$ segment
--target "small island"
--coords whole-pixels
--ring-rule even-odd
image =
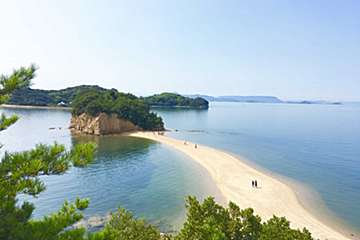
[[[208,109],[209,105],[209,102],[203,98],[199,97],[192,98],[188,97],[185,97],[179,94],[173,93],[160,93],[162,94],[157,94],[147,97],[144,98],[145,102],[154,107],[170,107],[189,108],[204,109]]]
[[[70,128],[73,132],[78,133],[91,134],[96,135],[115,134],[132,131],[140,130],[163,131],[164,129],[164,124],[161,117],[150,111],[150,106],[142,99],[130,94],[121,93],[114,89],[110,90],[101,90],[103,91],[91,90],[85,91],[77,95],[72,102],[72,115]]]

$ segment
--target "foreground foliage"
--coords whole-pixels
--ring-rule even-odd
[[[18,116],[14,115],[13,115],[9,117],[8,118],[5,114],[1,114],[0,119],[0,131],[1,131],[6,129],[13,124],[18,120]]]
[[[114,89],[99,92],[91,90],[80,94],[76,96],[72,104],[73,110],[73,114],[78,115],[85,113],[95,116],[103,112],[109,114],[116,114],[122,118],[130,121],[145,130],[164,130],[164,125],[162,119],[154,113],[150,111],[150,106],[142,100],[131,94],[121,93]]]
[[[78,199],[73,205],[66,202],[59,212],[39,220],[31,220],[31,216],[34,209],[34,205],[28,202],[19,203],[17,198],[19,194],[24,194],[36,197],[46,189],[44,183],[40,180],[39,176],[44,175],[55,175],[62,174],[68,170],[71,166],[78,166],[82,167],[92,160],[95,149],[95,145],[88,143],[89,144],[78,145],[71,151],[66,151],[64,146],[56,144],[52,145],[38,145],[33,150],[16,153],[6,153],[1,160],[0,167],[0,239],[60,239],[60,236],[71,235],[80,231],[78,230],[63,232],[66,227],[70,226],[81,219],[82,215],[79,211],[87,207],[89,200],[82,200]]]
[[[163,239],[158,229],[155,227],[146,223],[143,219],[135,219],[132,214],[124,209],[120,209],[116,212],[111,214],[111,220],[106,225],[103,230],[93,234],[90,234],[89,237],[92,240],[114,240],[112,239],[121,240],[156,240]]]
[[[187,218],[185,223],[179,234],[174,238],[177,240],[197,240],[201,239],[222,240],[288,240],[312,240],[311,234],[306,229],[300,230],[291,229],[289,221],[284,218],[279,218],[275,216],[264,223],[258,215],[254,215],[253,209],[250,208],[242,210],[235,204],[230,202],[227,209],[219,205],[210,197],[206,199],[201,203],[194,197],[189,197],[187,200]]]
[[[66,151],[65,146],[54,143],[53,145],[37,145],[33,150],[15,153],[5,152],[0,161],[0,240],[25,240],[78,239],[82,239],[85,233],[85,229],[79,229],[67,230],[65,229],[82,218],[81,210],[85,209],[89,205],[89,200],[85,199],[76,199],[75,203],[71,204],[66,201],[58,212],[39,220],[32,220],[31,216],[34,210],[34,205],[27,201],[18,202],[18,196],[21,194],[36,197],[46,189],[44,183],[40,180],[39,176],[44,175],[55,175],[62,174],[68,170],[71,166],[77,166],[82,167],[92,161],[96,147],[94,144],[90,143],[75,146],[71,151]],[[13,91],[17,89],[30,86],[31,80],[35,75],[37,68],[35,65],[31,65],[27,68],[23,67],[15,71],[10,75],[0,75],[0,104],[5,103],[10,97]],[[2,115],[0,119],[0,131],[4,130],[16,122],[19,118],[15,115],[8,117]]]
[[[212,197],[207,198],[201,203],[194,197],[188,197],[186,202],[187,214],[187,218],[182,228],[177,235],[161,235],[155,227],[146,224],[143,220],[135,219],[130,213],[123,209],[119,209],[116,213],[112,214],[110,222],[105,227],[102,231],[89,235],[89,239],[94,240],[130,240],[134,239],[145,240],[158,240],[162,239],[183,240],[312,240],[311,234],[306,229],[300,230],[290,229],[290,223],[284,218],[274,217],[263,223],[260,217],[254,214],[251,208],[242,210],[235,204],[230,202],[227,208],[217,204]]]
[[[13,71],[12,74],[8,75],[1,75],[0,78],[0,104],[2,104],[8,101],[12,93],[16,90],[20,88],[29,87],[31,83],[31,79],[35,78],[35,73],[38,68],[35,64],[32,64],[28,67],[22,67]]]
[[[0,104],[6,103],[10,98],[12,93],[17,89],[22,88],[29,87],[31,83],[31,79],[35,77],[35,73],[38,68],[35,64],[31,64],[28,68],[24,67],[18,68],[20,69],[13,70],[12,74],[8,75],[0,75]],[[13,124],[18,120],[18,117],[15,115],[8,117],[2,114],[0,118],[0,131],[4,130]]]

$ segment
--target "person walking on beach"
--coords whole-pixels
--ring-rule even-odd
[[[255,187],[256,189],[257,187],[257,181],[256,179],[254,183]]]
[[[254,187],[254,180],[250,181],[252,182],[252,187]]]
[[[197,144],[196,143],[194,147],[195,147],[196,150],[197,148]]]

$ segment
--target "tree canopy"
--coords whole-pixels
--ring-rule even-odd
[[[9,104],[20,105],[45,106],[71,106],[71,104],[74,100],[76,96],[89,91],[103,92],[112,91],[95,85],[83,85],[57,90],[49,90],[33,89],[26,85],[25,85],[20,88],[16,89],[11,96],[8,102]],[[140,98],[145,101],[145,103],[153,107],[180,107],[184,108],[207,109],[209,106],[209,102],[201,97],[197,97],[193,98],[185,97],[181,95],[173,93],[160,93],[162,94],[157,94],[147,97]]]
[[[22,67],[18,69],[13,70],[12,74],[8,75],[3,75],[3,73],[0,77],[0,104],[2,104],[8,101],[12,93],[17,89],[25,87],[29,87],[31,83],[31,79],[35,78],[35,73],[38,68],[35,64],[32,64],[28,67]]]
[[[89,239],[94,240],[130,240],[134,239],[143,240],[159,240],[164,239],[171,240],[276,240],[313,240],[310,233],[306,229],[300,230],[291,228],[289,222],[285,218],[273,217],[267,221],[263,222],[259,216],[254,214],[254,210],[250,208],[242,210],[235,204],[230,202],[227,208],[216,203],[212,197],[208,197],[201,203],[194,197],[189,196],[186,201],[187,217],[183,226],[177,234],[169,235],[162,235],[155,227],[148,224],[141,219],[134,218],[132,214],[122,208],[112,214],[110,222],[106,224],[103,230],[89,235]]]
[[[79,85],[81,86],[71,87],[67,88],[58,90],[48,90],[34,89],[27,87],[23,87],[18,89],[14,91],[11,97],[8,102],[9,104],[20,105],[43,106],[66,106],[66,107],[70,106],[76,95],[80,94],[86,91],[92,90],[101,92],[107,90],[95,85]]]
[[[187,218],[179,234],[174,237],[175,240],[203,240],[207,239],[216,240],[288,240],[312,240],[311,234],[305,229],[301,230],[295,229],[291,229],[289,221],[282,217],[280,218],[275,216],[268,220],[269,221],[262,222],[260,216],[254,214],[254,210],[250,208],[241,210],[235,203],[230,202],[226,208],[216,203],[212,197],[207,198],[201,203],[194,197],[188,197],[186,202],[187,212]]]
[[[31,84],[31,79],[35,77],[35,73],[38,68],[35,64],[32,64],[28,67],[22,67],[18,69],[13,70],[12,74],[8,75],[3,75],[5,74],[0,75],[0,104],[6,103],[10,98],[12,93],[17,89],[25,87],[29,87]],[[8,117],[7,118],[3,113],[0,118],[0,131],[4,130],[17,121],[18,117],[15,115]]]

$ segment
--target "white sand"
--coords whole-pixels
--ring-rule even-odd
[[[227,200],[235,202],[241,208],[246,208],[250,207],[254,209],[255,213],[261,216],[263,220],[270,219],[273,215],[284,216],[290,221],[293,228],[302,228],[306,227],[316,239],[352,239],[338,232],[316,218],[300,204],[293,190],[286,184],[246,164],[240,159],[222,151],[201,145],[195,150],[194,144],[189,142],[185,146],[183,141],[178,140],[165,136],[158,135],[151,132],[139,132],[128,134],[131,136],[150,139],[170,146],[186,154],[196,161],[208,171],[219,189]],[[255,178],[258,182],[258,189],[252,187],[250,182]]]

